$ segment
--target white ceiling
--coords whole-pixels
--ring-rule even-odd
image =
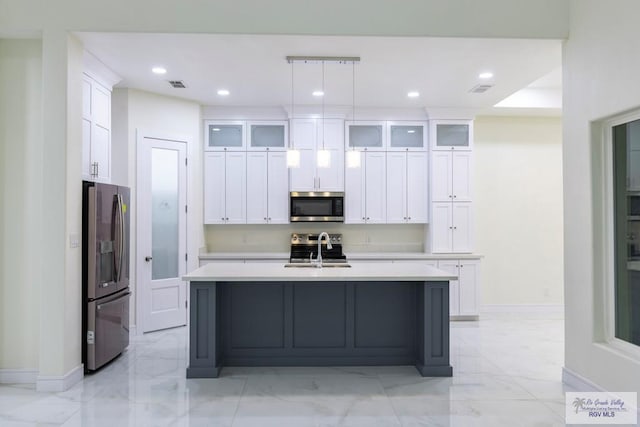
[[[292,66],[285,60],[285,56],[358,56],[362,59],[355,67],[355,102],[358,107],[418,108],[431,107],[461,108],[485,111],[509,96],[533,83],[527,90],[541,89],[559,99],[560,88],[561,42],[556,40],[378,37],[217,35],[209,34],[85,33],[77,33],[87,49],[123,79],[117,86],[131,88],[193,100],[203,105],[218,106],[290,106],[292,90]],[[353,66],[325,62],[325,105],[330,106],[351,106],[353,97]],[[311,95],[311,91],[322,88],[322,64],[295,63],[293,87],[296,105],[321,105],[322,99]],[[492,71],[494,76],[489,82],[495,86],[481,94],[469,93],[473,86],[488,82],[478,79],[478,73]],[[167,80],[183,80],[187,89],[173,89]],[[163,66],[169,71],[161,77],[150,72],[153,66]],[[224,99],[215,93],[223,87],[232,93]],[[406,96],[408,91],[420,91],[420,97],[411,99]],[[545,109],[559,109],[557,104],[545,103]]]

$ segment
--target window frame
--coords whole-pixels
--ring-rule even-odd
[[[614,200],[615,196],[614,179],[613,127],[640,120],[640,110],[636,109],[632,111],[611,117],[602,122],[602,140],[601,150],[596,150],[595,155],[600,151],[602,178],[602,199],[602,226],[599,232],[601,240],[604,244],[603,286],[604,316],[604,341],[611,348],[625,354],[634,359],[640,360],[640,346],[621,339],[615,336],[616,318],[616,288],[615,275],[616,271],[615,248],[615,221]],[[598,293],[594,291],[594,306]],[[594,221],[595,231],[597,231],[598,222]],[[596,204],[598,198],[594,197]],[[593,162],[594,166],[599,162]]]

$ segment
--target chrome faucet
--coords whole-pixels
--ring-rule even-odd
[[[327,232],[323,232],[319,234],[318,239],[318,253],[315,262],[316,267],[322,267],[322,261],[321,248],[322,240],[325,236],[326,237],[327,243],[327,249],[332,249],[332,246],[330,240],[329,234]]]

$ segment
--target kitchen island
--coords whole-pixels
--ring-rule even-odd
[[[288,268],[278,263],[216,263],[205,265],[183,277],[189,282],[190,302],[189,335],[189,365],[186,372],[187,378],[217,378],[224,366],[343,366],[366,365],[414,365],[422,376],[452,376],[452,368],[449,362],[449,296],[448,281],[457,278],[451,274],[427,265],[352,263],[351,268]]]

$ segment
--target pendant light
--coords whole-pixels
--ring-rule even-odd
[[[331,163],[331,152],[325,149],[325,93],[326,95],[325,86],[325,61],[322,61],[322,90],[323,94],[322,99],[322,149],[317,151],[317,168],[329,168]]]
[[[300,158],[300,151],[294,148],[293,149],[294,129],[295,118],[294,111],[294,61],[290,61],[291,65],[291,115],[289,135],[289,142],[286,157],[287,168],[299,168],[301,163]]]
[[[354,148],[356,147],[352,147],[351,149],[346,152],[346,164],[347,168],[357,168],[361,167],[361,153]],[[352,64],[352,120],[355,124],[355,60]]]

